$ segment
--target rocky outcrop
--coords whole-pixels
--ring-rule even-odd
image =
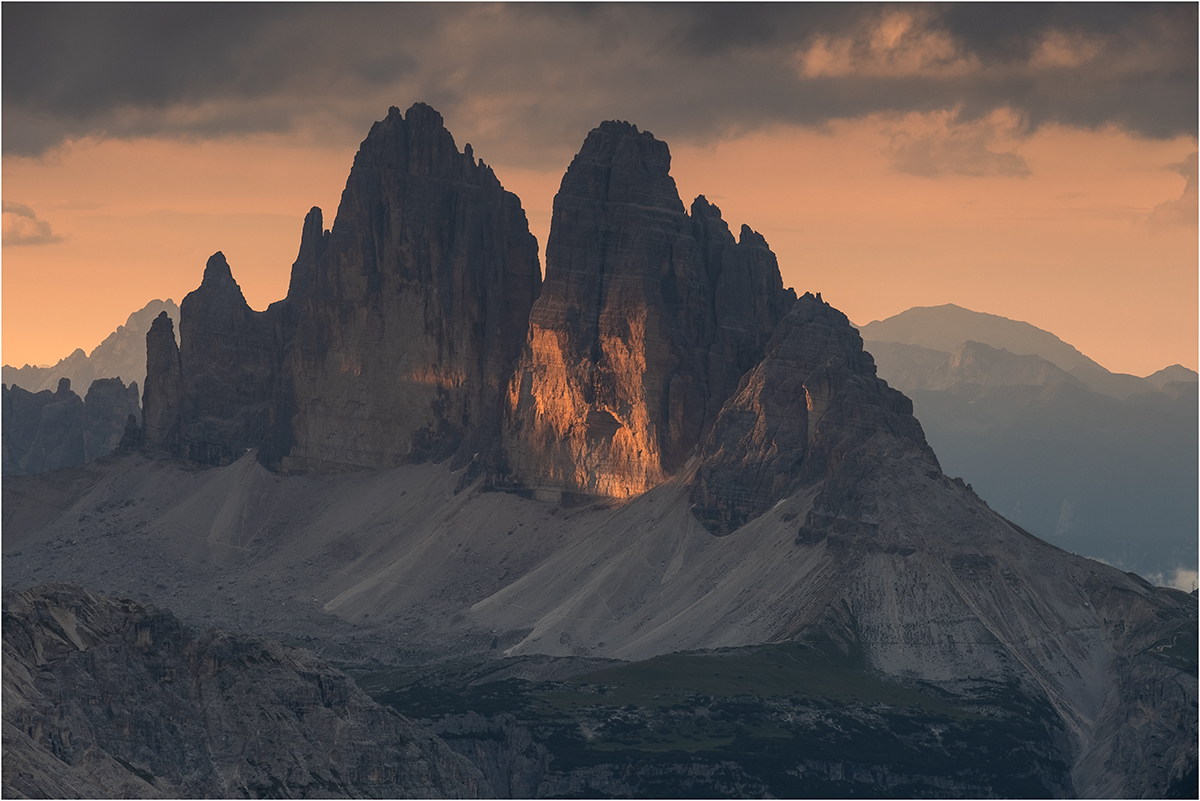
[[[357,154],[332,230],[323,231],[321,210],[309,212],[286,298],[261,313],[250,310],[220,253],[209,261],[201,287],[186,298],[181,309],[179,453],[202,464],[225,464],[257,445],[262,463],[284,472],[385,466],[455,456],[455,463],[489,467],[499,485],[627,498],[656,485],[681,469],[796,297],[782,283],[774,256],[761,236],[744,225],[736,241],[717,209],[700,196],[686,213],[669,173],[667,145],[625,123],[606,123],[591,133],[556,196],[543,297],[536,249],[519,202],[469,150],[460,153],[436,111],[416,103],[404,117],[395,108],[373,128]],[[170,428],[154,407],[148,415],[147,445],[162,448]],[[173,384],[168,353],[151,382]]]
[[[143,441],[145,446],[153,450],[160,450],[175,454],[180,454],[181,418],[184,390],[179,348],[176,342],[173,323],[165,311],[154,320],[146,336],[147,366],[147,381],[144,391]]]
[[[89,387],[96,379],[118,377],[144,387],[146,371],[145,337],[153,321],[161,313],[165,311],[174,322],[179,319],[179,308],[170,298],[165,301],[156,299],[129,316],[124,325],[118,327],[88,354],[80,348],[51,367],[26,366],[19,368],[3,365],[3,382],[11,386],[16,385],[35,393],[45,389],[53,390],[61,377],[69,378],[75,387]]]
[[[212,630],[194,632],[169,613],[130,601],[103,597],[69,585],[43,585],[23,593],[5,592],[3,617],[3,787],[5,797],[476,797],[493,795],[481,773],[434,736],[391,710],[376,705],[344,675],[306,652]]]
[[[182,302],[179,353],[182,383],[181,426],[181,448],[185,456],[195,462],[214,465],[231,463],[264,440],[279,358],[274,337],[273,313],[253,311],[247,303],[222,252],[209,258],[200,287],[186,296]]]
[[[71,390],[71,379],[61,378],[57,392],[30,393],[18,386],[3,388],[4,475],[30,474],[80,465],[107,455],[115,450],[123,439],[128,419],[132,417],[136,427],[140,412],[137,383],[125,385],[120,378],[100,379],[93,382],[84,400]]]
[[[529,309],[541,286],[536,246],[518,199],[503,189],[490,167],[458,149],[436,110],[416,103],[404,117],[395,107],[372,129],[356,157],[333,228],[325,232],[320,208],[308,213],[286,298],[260,313],[249,308],[222,253],[209,259],[201,286],[182,303],[177,377],[166,337],[149,358],[146,444],[210,466],[229,463],[256,446],[263,463],[285,471],[385,466],[459,454],[463,463],[498,440],[502,393],[525,336]]]
[[[735,395],[725,404],[700,449],[700,464],[691,488],[694,514],[716,533],[729,533],[806,484],[813,484],[837,474],[845,463],[859,460],[864,447],[889,452],[908,451],[937,471],[937,461],[912,413],[911,401],[876,377],[873,359],[863,349],[861,338],[844,315],[816,296],[805,293],[778,326],[762,361],[744,376]],[[841,515],[845,510],[816,508],[811,515]]]
[[[627,498],[657,485],[682,467],[741,375],[756,363],[773,328],[795,297],[783,288],[776,261],[762,237],[745,227],[736,243],[717,209],[700,196],[687,215],[669,173],[670,155],[666,144],[624,122],[607,122],[591,132],[566,173],[555,199],[542,294],[531,312],[528,342],[509,385],[503,459],[498,470],[499,481],[510,486]]]
[[[83,400],[70,389],[70,379],[62,378],[56,392],[44,390],[35,394],[16,386],[3,388],[4,475],[30,474],[84,463],[84,439],[85,417]]]
[[[117,449],[125,433],[128,419],[132,416],[136,425],[141,413],[138,384],[132,381],[127,387],[119,377],[95,380],[89,388],[84,400],[85,410],[84,455],[85,461],[90,461],[107,455]]]
[[[310,214],[286,301],[297,325],[287,349],[276,409],[275,437],[267,459],[287,470],[352,466],[373,467],[447,457],[460,450],[467,460],[498,432],[501,396],[515,358],[524,342],[529,310],[541,286],[536,247],[518,198],[505,191],[489,166],[475,159],[469,145],[460,153],[438,113],[424,104],[415,104],[404,117],[395,107],[373,128],[358,152],[331,232],[321,234],[319,210]]]

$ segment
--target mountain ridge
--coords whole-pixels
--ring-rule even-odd
[[[20,368],[3,365],[3,383],[11,387],[15,385],[34,393],[55,388],[61,378],[69,378],[75,387],[89,387],[94,380],[105,378],[122,378],[126,384],[135,383],[145,387],[146,366],[144,348],[146,335],[155,316],[165,311],[178,327],[179,307],[169,298],[165,301],[155,299],[129,315],[124,325],[119,326],[87,354],[80,347],[51,367],[35,367],[28,364]]]
[[[249,315],[223,255],[210,258],[201,286],[182,303],[178,352],[164,315],[150,329],[145,420],[157,421],[147,449],[60,474],[4,482],[5,580],[68,576],[156,598],[175,597],[195,615],[266,627],[332,651],[413,663],[528,655],[638,660],[683,650],[819,640],[890,678],[966,697],[985,683],[1046,709],[1062,733],[1055,746],[1077,795],[1151,793],[1196,765],[1194,664],[1173,659],[1195,637],[1196,599],[1055,548],[998,515],[961,480],[944,475],[907,398],[882,381],[859,333],[819,295],[786,292],[766,242],[745,225],[738,241],[703,196],[686,213],[670,179],[668,146],[626,123],[604,123],[589,134],[557,197],[544,281],[535,288],[536,255],[518,202],[470,152],[459,153],[436,112],[420,103],[375,125],[355,160],[333,230],[323,233],[319,209],[307,217],[287,298]]]
[[[1096,391],[1124,400],[1138,393],[1155,391],[1156,387],[1145,379],[1121,373],[1113,373],[1052,333],[1028,323],[993,314],[973,311],[953,304],[928,307],[914,307],[891,317],[860,326],[859,330],[865,340],[903,343],[945,352],[954,352],[963,341],[976,340],[998,349],[1005,349],[1014,354],[1039,356],[1079,379]]]

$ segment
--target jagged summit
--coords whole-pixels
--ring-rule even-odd
[[[638,132],[637,127],[624,122],[607,121],[591,131],[567,170],[560,187],[559,196],[571,196],[603,202],[633,204],[682,212],[683,208],[674,180],[669,176],[670,154],[668,146],[648,132]]]
[[[476,162],[472,151],[460,153],[451,134],[445,127],[442,115],[431,107],[423,103],[414,103],[403,116],[397,106],[390,107],[386,117],[373,125],[355,157],[353,169],[380,170],[400,170],[412,175],[421,175],[440,178],[499,184],[492,170],[481,162]]]
[[[518,199],[503,189],[492,170],[470,152],[460,154],[439,113],[418,102],[404,116],[395,108],[373,126],[357,153],[331,230],[325,230],[322,211],[314,206],[306,216],[286,298],[260,313],[249,309],[222,253],[210,258],[201,286],[181,304],[179,453],[207,465],[229,463],[256,446],[265,464],[286,471],[379,467],[463,453],[465,461],[495,441],[499,427],[501,394],[526,335],[529,308],[541,289],[537,247]],[[147,408],[149,420],[174,419],[173,409]],[[163,370],[170,360],[165,353],[155,361]],[[174,379],[162,374],[156,383],[173,385]],[[150,392],[151,404],[170,394]],[[162,437],[152,432],[145,441],[156,444]]]
[[[687,215],[671,175],[668,145],[626,123],[607,122],[590,132],[565,175],[555,200],[542,294],[531,311],[528,344],[510,382],[499,480],[506,484],[550,493],[565,492],[623,498],[637,495],[665,481],[683,467],[743,373],[757,362],[771,333],[796,296],[785,289],[771,251],[736,245],[718,209],[701,196]]]
[[[203,275],[201,285],[206,288],[215,289],[220,288],[229,289],[236,288],[239,295],[241,291],[233,277],[231,269],[223,253],[217,250],[207,261]]]

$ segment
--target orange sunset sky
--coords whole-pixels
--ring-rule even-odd
[[[254,309],[284,297],[306,210],[320,205],[330,226],[357,145],[388,107],[427,101],[442,113],[460,148],[468,143],[522,202],[543,251],[557,182],[589,130],[604,119],[627,119],[668,142],[683,203],[702,193],[718,205],[735,232],[742,222],[763,233],[777,254],[786,285],[819,293],[860,325],[916,306],[950,303],[1030,322],[1056,334],[1113,371],[1145,375],[1173,363],[1197,368],[1197,5],[1043,6],[799,5],[539,6],[461,5],[78,6],[3,4],[3,362],[12,365],[53,363],[78,347],[89,350],[149,299],[182,297],[198,285],[206,258],[221,249]]]

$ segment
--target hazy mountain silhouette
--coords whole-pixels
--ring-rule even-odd
[[[962,342],[973,340],[1019,355],[1037,355],[1074,376],[1096,391],[1122,399],[1154,389],[1144,378],[1111,372],[1056,336],[1028,323],[990,314],[972,311],[952,304],[932,307],[916,307],[881,321],[875,321],[859,327],[864,340],[903,343],[949,353],[954,352]]]
[[[997,512],[1061,547],[1161,580],[1170,580],[1177,570],[1197,570],[1197,374],[1176,364],[1144,379],[1112,374],[1062,340],[1029,324],[951,306],[915,309],[861,327],[882,378],[914,399],[914,411],[947,473],[962,476]]]
[[[141,387],[145,386],[146,364],[145,338],[152,322],[162,311],[178,324],[179,308],[170,298],[165,301],[155,299],[129,316],[125,324],[119,326],[87,355],[80,347],[51,367],[39,367],[28,365],[18,368],[7,365],[2,366],[2,383],[10,387],[17,386],[34,393],[49,389],[53,391],[61,378],[69,378],[73,387],[89,388],[94,380],[102,378],[120,378],[127,384],[135,382]]]

